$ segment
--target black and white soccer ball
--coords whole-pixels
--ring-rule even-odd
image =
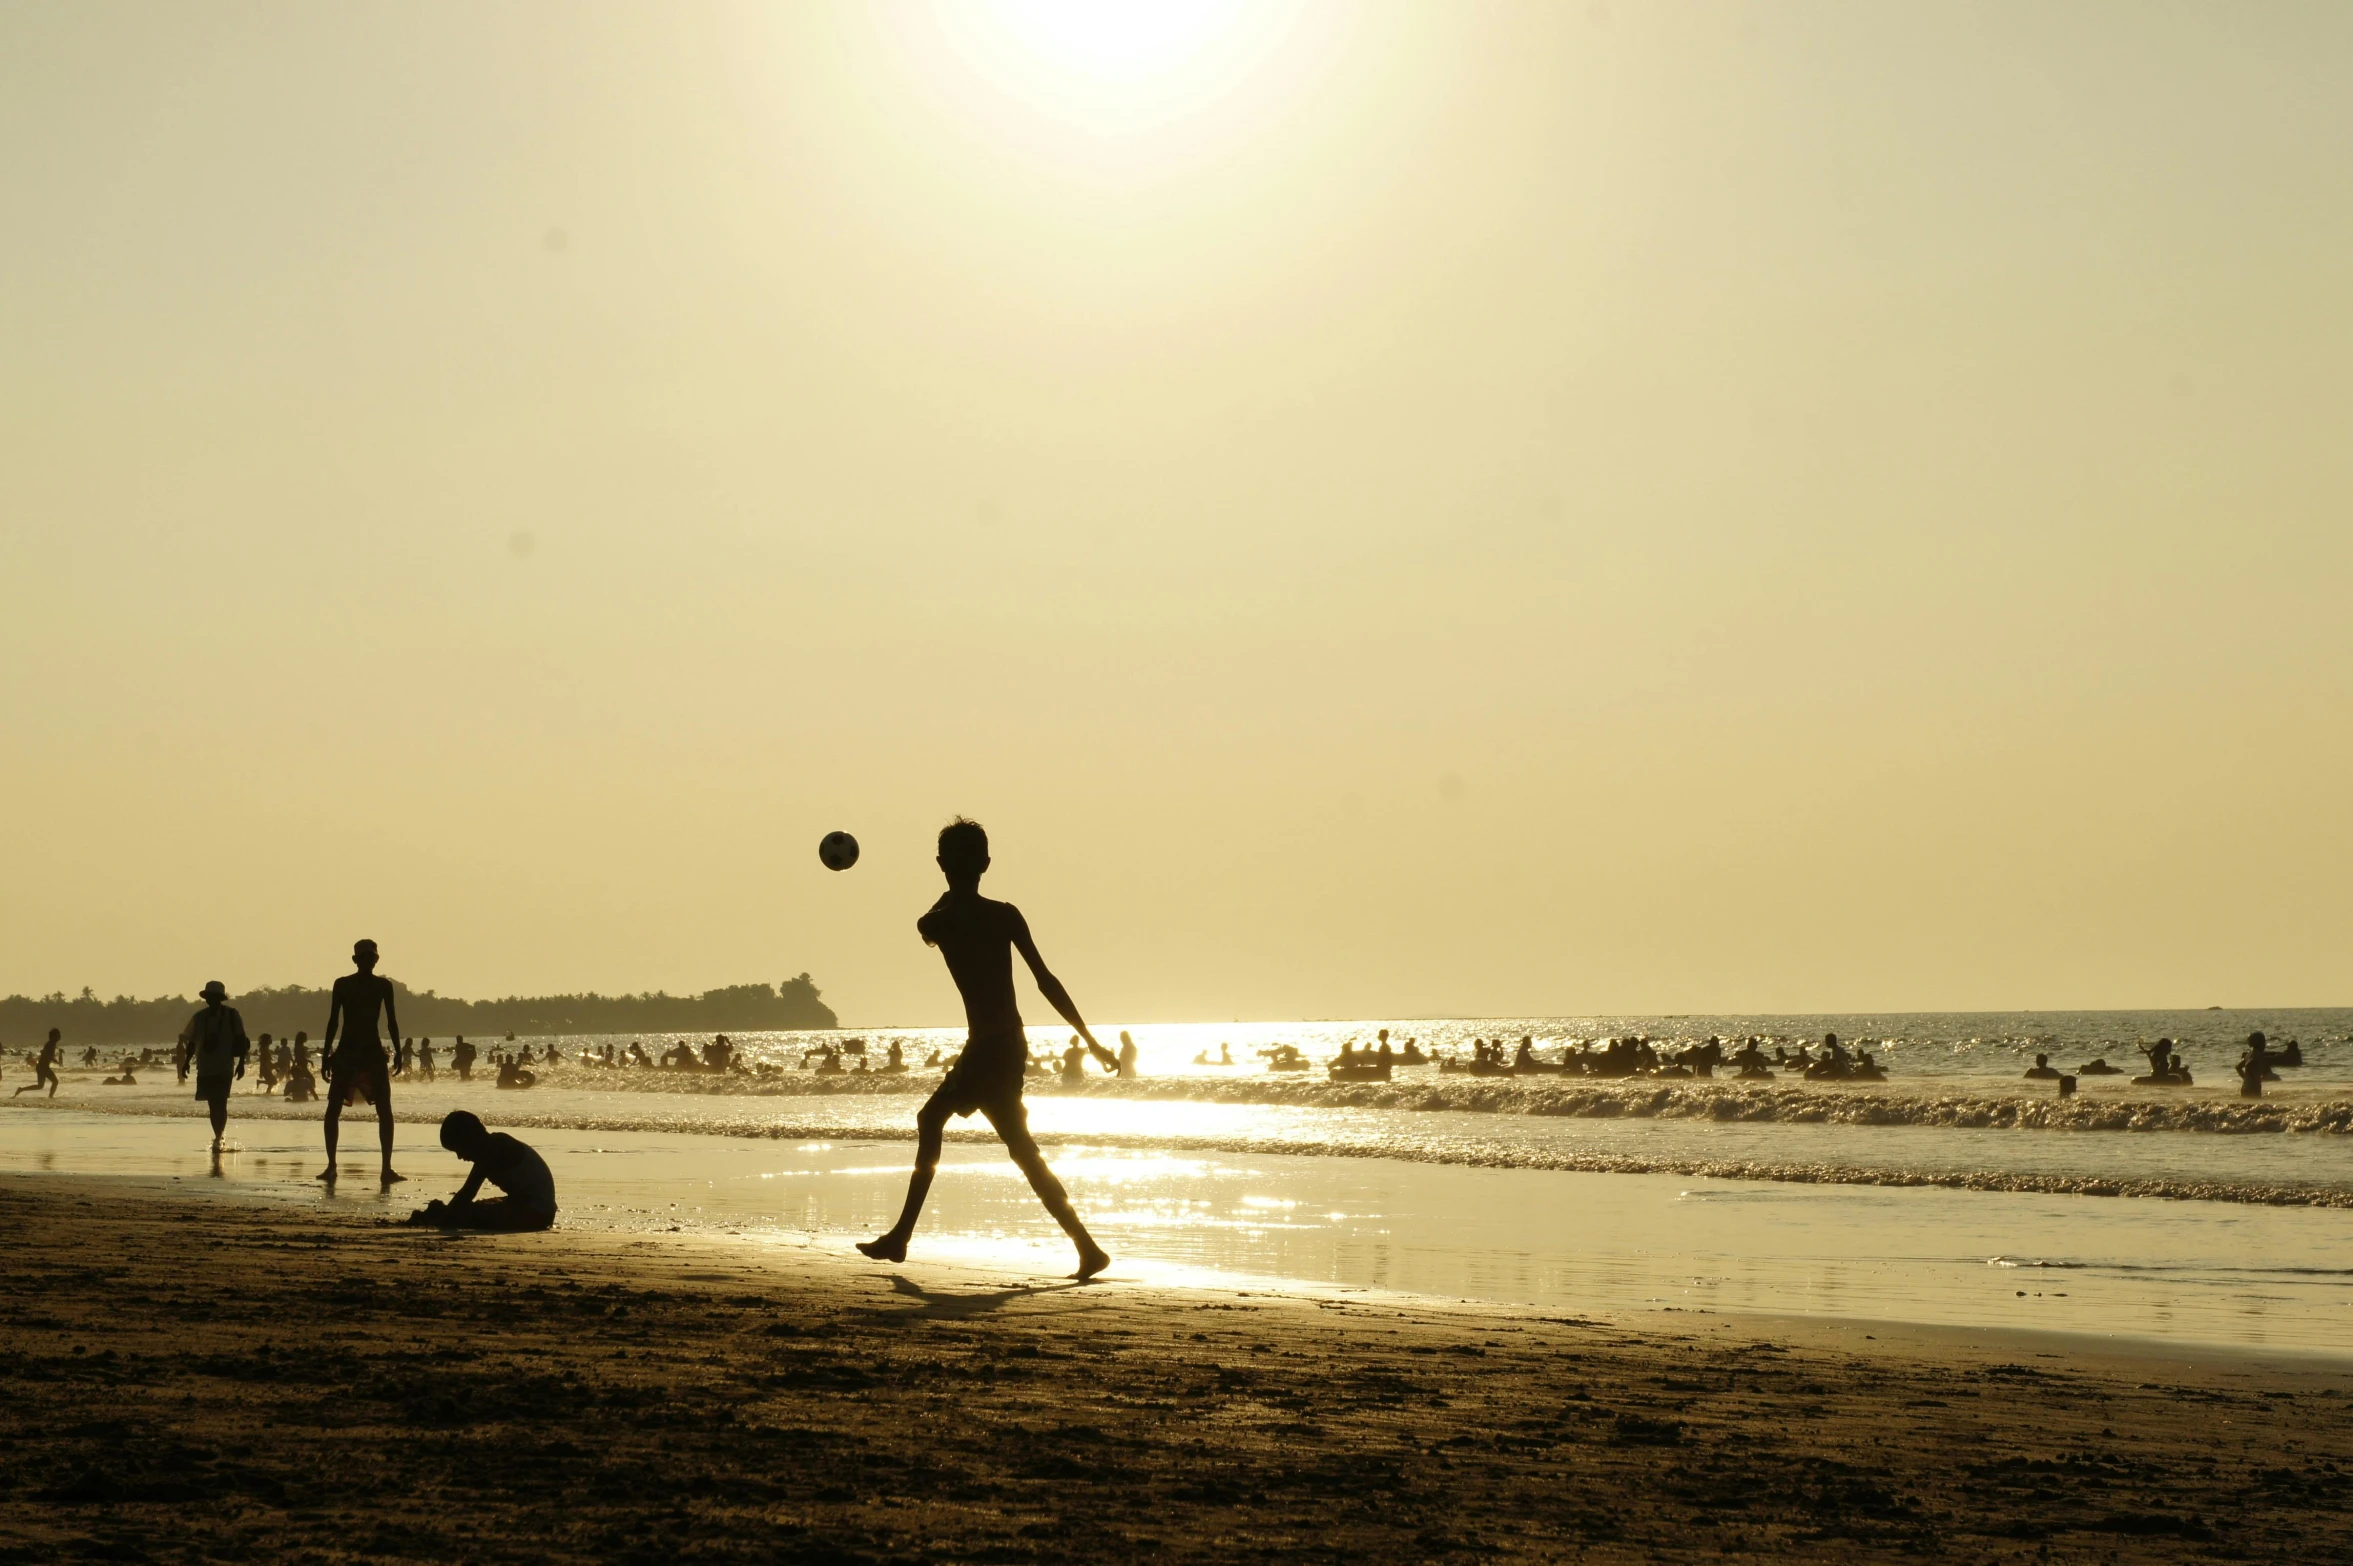
[[[828,868],[835,871],[847,870],[858,861],[860,850],[857,840],[849,833],[839,830],[827,833],[820,843],[818,851],[821,862]]]

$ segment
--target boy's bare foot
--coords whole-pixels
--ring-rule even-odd
[[[389,1167],[385,1167],[380,1173],[380,1184],[388,1186],[394,1183],[404,1181],[406,1177],[396,1172]]]
[[[871,1259],[895,1263],[903,1263],[906,1256],[906,1239],[892,1234],[886,1234],[870,1241],[856,1243],[856,1249]]]
[[[1111,1262],[1111,1256],[1099,1247],[1090,1246],[1081,1251],[1078,1270],[1070,1276],[1079,1281],[1086,1281],[1104,1270]]]
[[[314,1177],[319,1181],[331,1186],[337,1182],[338,1172],[336,1166],[330,1165]]]

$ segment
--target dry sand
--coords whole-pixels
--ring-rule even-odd
[[[1020,1280],[922,1261],[885,1269],[843,1252],[579,1232],[456,1239],[341,1217],[38,1177],[0,1178],[6,1361],[0,1367],[0,1560],[561,1561],[1189,1559],[1700,1558],[2353,1559],[2345,1465],[2353,1459],[2353,1383],[2344,1364],[1706,1316],[1602,1324],[1424,1302]]]

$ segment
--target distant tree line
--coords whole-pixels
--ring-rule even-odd
[[[658,992],[609,997],[593,993],[471,1001],[411,990],[395,981],[398,1017],[403,1033],[412,1036],[467,1034],[491,1037],[561,1034],[800,1031],[836,1028],[838,1021],[807,973],[774,985],[756,983],[724,987],[688,997]],[[77,997],[12,995],[0,1001],[0,1045],[14,1051],[38,1045],[52,1027],[61,1029],[69,1046],[171,1043],[201,1001],[179,996],[101,1000],[86,986]],[[230,998],[251,1034],[322,1033],[331,1005],[329,990],[290,986],[260,989]]]

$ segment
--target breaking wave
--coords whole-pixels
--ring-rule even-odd
[[[2280,1097],[2251,1100],[2194,1096],[2123,1099],[1958,1091],[1931,1092],[1709,1081],[1418,1078],[1391,1082],[1338,1083],[1253,1077],[1233,1080],[1171,1078],[1139,1080],[1093,1079],[1077,1089],[1033,1084],[1031,1097],[1177,1101],[1396,1112],[1435,1111],[1584,1118],[2104,1132],[2296,1133],[2353,1134],[2353,1099]],[[937,1086],[936,1074],[721,1077],[667,1072],[637,1073],[565,1077],[561,1085],[622,1093],[758,1098],[915,1095]]]

